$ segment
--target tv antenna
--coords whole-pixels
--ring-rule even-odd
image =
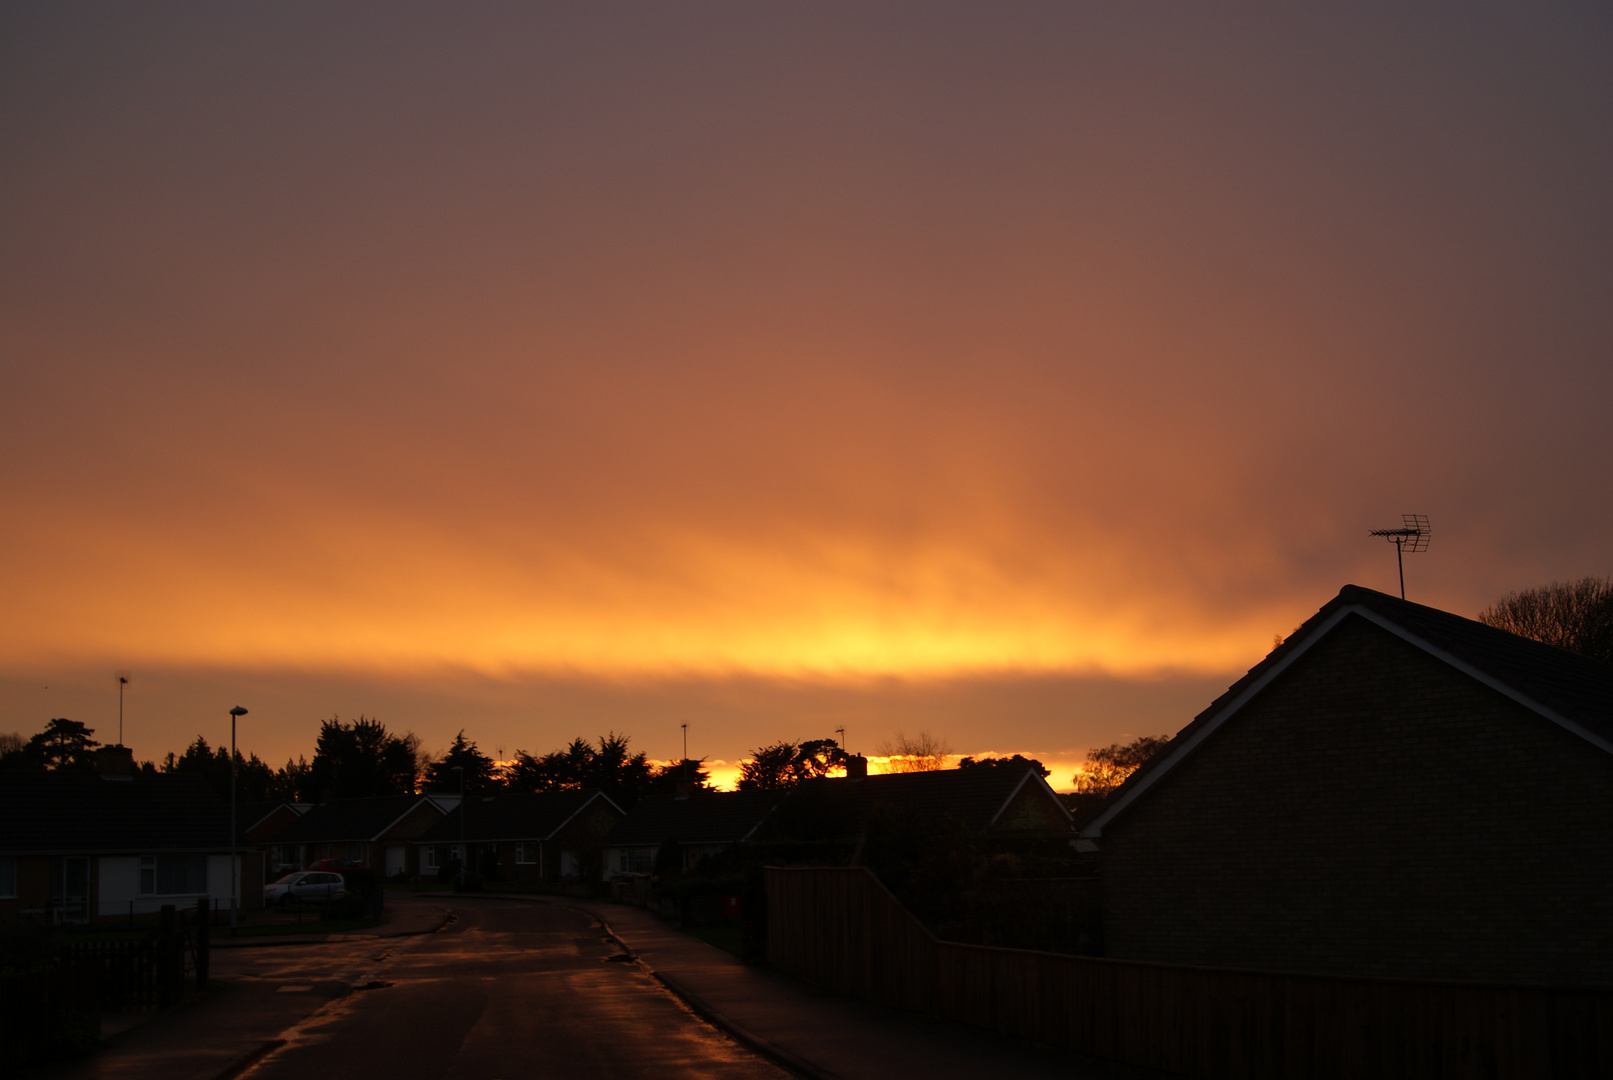
[[[123,740],[124,690],[129,681],[127,673],[119,672],[116,677],[118,682],[119,696],[118,729],[118,743],[120,747],[124,745]]]
[[[1368,535],[1383,537],[1397,548],[1397,567],[1399,571],[1401,600],[1405,600],[1403,557],[1404,553],[1415,553],[1426,550],[1431,533],[1428,516],[1419,514],[1403,514],[1403,527],[1397,529],[1373,530]]]

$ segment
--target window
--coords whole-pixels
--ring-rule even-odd
[[[354,842],[346,844],[346,853],[345,857],[348,861],[357,862],[362,862],[362,844]]]
[[[207,893],[207,859],[205,855],[172,854],[140,857],[139,890],[142,895],[194,895]]]
[[[0,898],[10,899],[16,897],[16,857],[6,857],[0,856]]]
[[[537,863],[538,844],[535,842],[517,841],[515,845],[515,863],[521,865],[530,865]]]

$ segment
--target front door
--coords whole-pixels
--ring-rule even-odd
[[[406,868],[405,859],[405,848],[399,844],[385,848],[385,876],[390,879],[404,873]]]
[[[57,860],[56,872],[53,876],[53,906],[56,922],[66,924],[81,924],[89,922],[89,861],[87,857],[69,856]]]

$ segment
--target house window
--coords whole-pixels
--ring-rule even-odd
[[[142,895],[194,895],[207,893],[207,859],[206,855],[171,854],[140,857],[139,890]]]
[[[358,843],[347,843],[345,859],[354,862],[360,862],[362,859],[362,844]]]
[[[537,862],[538,843],[534,842],[518,841],[515,845],[515,862],[519,865],[531,865]]]
[[[16,895],[16,857],[0,857],[0,899],[14,899]]]

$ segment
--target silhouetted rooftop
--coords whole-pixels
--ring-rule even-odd
[[[428,800],[424,795],[399,795],[386,797],[335,800],[317,805],[287,827],[275,840],[280,843],[375,841],[391,826],[417,805]]]
[[[106,779],[95,773],[70,771],[41,772],[0,770],[0,852],[153,852],[176,850],[227,850],[229,846],[229,804],[214,794],[206,782],[191,776],[141,773],[124,779]]]
[[[468,796],[462,808],[456,808],[419,837],[421,843],[456,843],[460,838],[460,816],[464,810],[464,836],[469,841],[530,840],[549,838],[587,804],[597,797],[619,812],[607,796],[596,790],[575,790],[546,793],[501,793],[489,796]]]
[[[1613,743],[1613,666],[1445,611],[1358,586],[1346,584],[1335,597],[1193,719],[1169,743],[1134,772],[1107,800],[1106,808],[1122,802],[1203,728],[1290,658],[1313,645],[1330,628],[1336,616],[1366,612],[1399,631],[1433,653],[1507,689],[1539,710],[1547,710],[1606,744]]]
[[[667,796],[653,796],[641,799],[611,831],[606,842],[615,846],[657,845],[672,836],[683,844],[730,844],[745,839],[785,795],[783,791],[744,791],[736,792],[700,791],[682,800]]]

